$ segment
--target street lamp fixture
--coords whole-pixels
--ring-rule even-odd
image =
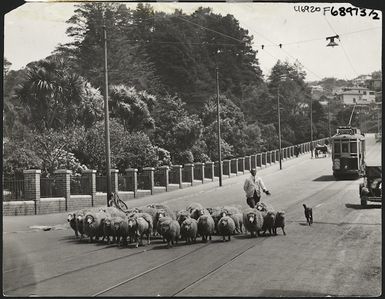
[[[278,122],[278,128],[279,146],[279,162],[280,170],[282,170],[282,148],[281,135],[281,131],[280,112],[280,97],[279,92],[280,84],[284,78],[284,81],[287,77],[285,75],[281,75],[278,82],[277,95],[277,104]]]

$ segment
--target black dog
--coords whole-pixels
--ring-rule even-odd
[[[304,209],[304,211],[307,222],[309,225],[310,226],[313,222],[312,208],[308,207],[304,204],[303,203]]]

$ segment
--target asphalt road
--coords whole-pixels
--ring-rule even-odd
[[[377,296],[382,293],[381,240],[381,205],[371,203],[367,208],[361,208],[358,193],[359,180],[333,180],[330,158],[310,159],[310,153],[283,163],[283,170],[279,171],[278,164],[258,171],[272,194],[269,198],[265,195],[262,200],[269,203],[277,210],[284,210],[286,214],[286,237],[278,228],[278,236],[266,236],[251,238],[247,234],[234,236],[230,242],[222,242],[221,237],[215,235],[211,242],[186,245],[182,241],[175,247],[167,249],[160,239],[154,239],[151,245],[137,248],[119,248],[115,245],[81,242],[75,239],[73,232],[66,223],[66,213],[52,215],[3,217],[3,294],[13,296],[214,296]],[[242,186],[247,174],[223,180],[223,187],[219,188],[217,182],[128,201],[130,207],[156,202],[166,203],[175,210],[185,208],[190,202],[199,202],[208,207],[236,204],[246,207]],[[369,139],[367,143],[367,157],[373,161],[381,161],[381,144]],[[313,207],[314,224],[310,227],[306,224],[302,204]],[[44,231],[38,226],[48,226],[50,230]]]

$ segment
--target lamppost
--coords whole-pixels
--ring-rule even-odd
[[[105,123],[105,143],[106,157],[107,179],[107,206],[109,206],[109,202],[111,191],[111,176],[110,153],[110,144],[109,123],[109,119],[108,96],[108,77],[107,54],[107,36],[106,27],[103,23],[102,29],[103,27],[104,50],[104,87],[104,101]]]
[[[216,68],[216,77],[217,97],[217,121],[218,127],[217,125],[218,141],[218,157],[219,161],[218,161],[219,181],[219,186],[222,186],[222,169],[221,150],[221,143],[220,124],[220,115],[219,96],[219,69],[217,65]]]
[[[331,133],[330,118],[330,98],[328,98],[328,127],[329,139],[329,143],[330,145],[331,137]]]

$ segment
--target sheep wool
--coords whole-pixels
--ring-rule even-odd
[[[162,223],[165,222],[171,222],[172,220],[172,218],[167,216],[168,217],[163,217],[159,218],[159,220],[157,222],[156,230],[160,236],[161,234],[162,236],[161,227]]]
[[[262,212],[261,212],[256,209],[248,208],[243,213],[243,222],[246,229],[248,231],[251,233],[251,237],[253,237],[256,232],[258,236],[262,228],[263,224],[263,216]]]
[[[147,213],[134,213],[131,217],[135,218],[139,218],[140,217],[144,219],[148,223],[149,229],[152,232],[154,228],[153,225],[153,219],[151,215]]]
[[[188,218],[190,218],[190,213],[186,210],[181,210],[177,212],[177,216],[176,219],[180,225]]]
[[[228,216],[225,216],[221,218],[218,223],[218,231],[219,235],[222,235],[223,239],[224,242],[227,235],[229,242],[231,239],[231,233],[232,235],[235,231],[235,224],[232,218]]]
[[[276,217],[276,213],[272,211],[268,211],[264,216],[264,220],[262,228],[263,234],[265,234],[268,229],[270,235],[272,235],[272,230],[274,230],[274,226]]]
[[[198,203],[192,202],[194,203],[190,203],[186,208],[186,210],[190,212],[190,213],[194,210],[198,209],[199,210],[205,208],[199,203]]]
[[[209,214],[207,215],[202,215],[198,218],[197,223],[198,221],[198,233],[201,237],[202,235],[202,240],[203,242],[207,242],[207,239],[211,240],[211,236],[212,236],[214,232],[215,224],[213,218]]]
[[[121,211],[121,210],[114,206],[110,206],[112,207],[106,207],[99,209],[102,211],[106,213],[106,214],[112,216],[110,217],[115,217],[119,216],[120,217],[124,217],[126,215],[125,212]]]
[[[190,244],[192,242],[196,242],[197,233],[198,225],[197,227],[197,222],[195,219],[191,218],[186,218],[182,223],[180,229],[181,238],[186,240],[186,243]]]
[[[85,234],[89,236],[89,241],[92,242],[94,237],[98,241],[99,237],[103,235],[103,227],[104,219],[105,219],[107,215],[106,213],[102,211],[97,211],[99,212],[88,212],[85,217],[84,222],[84,228]]]
[[[149,204],[151,205],[147,205],[147,207],[153,208],[157,210],[164,210],[167,216],[171,217],[174,220],[176,220],[176,216],[175,211],[172,210],[169,206],[162,204]]]
[[[284,235],[286,235],[284,228],[285,226],[285,212],[283,211],[278,211],[276,214],[275,221],[273,229],[274,234],[277,235],[277,229],[279,226],[282,230]]]
[[[167,247],[169,248],[173,246],[175,241],[176,244],[180,235],[180,226],[177,220],[171,220],[169,221],[163,221],[160,226],[161,226],[160,230],[163,237],[167,242]]]
[[[241,211],[238,208],[229,206],[226,206],[222,208],[221,212],[227,216],[230,216],[233,220],[235,224],[235,233],[242,233],[243,231],[243,215]]]
[[[143,235],[147,235],[147,244],[150,244],[150,238],[151,230],[148,221],[142,217],[136,217],[134,218],[129,218],[127,221],[128,230],[128,234],[130,238],[136,241],[135,247],[137,247],[140,245],[138,244],[143,245]]]

